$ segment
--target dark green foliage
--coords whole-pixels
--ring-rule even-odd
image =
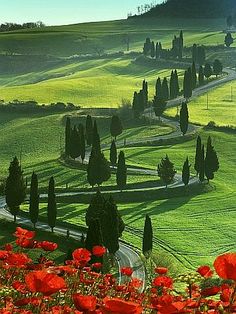
[[[113,115],[111,120],[110,129],[111,136],[115,138],[115,141],[118,135],[122,134],[123,129],[122,124],[120,119],[117,115]]]
[[[190,170],[191,164],[190,166],[189,161],[187,157],[186,160],[184,163],[182,171],[182,181],[186,187],[189,183],[190,177]]]
[[[191,68],[187,68],[189,69],[186,72],[185,70],[184,79],[183,85],[184,95],[185,99],[188,100],[192,95],[192,77]]]
[[[80,143],[80,155],[82,162],[82,164],[85,158],[86,152],[86,148],[85,137],[84,128],[82,124],[81,124],[79,129]]]
[[[193,44],[192,51],[192,61],[196,63],[198,63],[198,48],[196,44]]]
[[[117,159],[117,150],[115,141],[113,140],[111,144],[110,151],[110,161],[112,165],[112,166],[116,165]]]
[[[197,174],[198,175],[200,171],[202,158],[202,143],[201,138],[202,137],[198,136],[196,144],[195,161],[194,168]]]
[[[155,96],[153,100],[153,108],[156,116],[159,117],[159,121],[160,119],[160,118],[164,112],[166,108],[167,102],[164,100],[156,96]]]
[[[169,98],[169,90],[167,78],[164,78],[162,84],[162,96],[163,100],[167,101]]]
[[[175,89],[175,98],[179,95],[179,91],[180,87],[179,89],[179,83],[178,74],[177,70],[174,71],[174,75]]]
[[[24,202],[26,195],[26,188],[22,170],[18,160],[15,156],[10,164],[9,169],[9,174],[6,180],[5,190],[6,200],[7,205],[11,213],[14,217],[14,222],[16,221],[16,217],[20,209],[20,205]]]
[[[30,219],[34,226],[35,229],[35,224],[36,224],[38,220],[39,210],[39,198],[38,185],[38,181],[37,174],[34,172],[33,171],[31,178],[30,194],[29,207],[29,211]]]
[[[176,173],[175,168],[174,170],[174,165],[169,159],[167,155],[166,156],[165,158],[162,158],[160,165],[159,163],[157,169],[158,175],[162,180],[165,184],[166,186],[172,182]]]
[[[47,210],[48,224],[51,228],[52,232],[56,224],[57,210],[56,198],[55,193],[55,182],[53,177],[51,177],[49,181],[48,194],[48,201]]]
[[[71,121],[69,117],[67,117],[66,121],[65,136],[65,155],[68,157],[70,154],[70,141],[71,125]]]
[[[175,78],[174,72],[173,69],[171,73],[170,84],[170,99],[172,99],[176,98],[176,92],[175,87],[176,89]]]
[[[212,144],[212,141],[210,136],[209,135],[207,143],[207,147],[205,161],[205,174],[208,181],[209,183],[209,180],[213,180],[214,178],[214,173],[218,171],[219,167],[219,162],[217,154]]]
[[[193,61],[191,70],[192,78],[192,89],[195,89],[197,84],[197,77],[196,70],[195,61],[194,63]]]
[[[143,106],[144,108],[147,107],[148,103],[148,81],[147,83],[144,79],[142,85],[143,102]]]
[[[86,122],[86,137],[87,145],[90,146],[92,145],[93,137],[93,124],[92,117],[89,115],[87,115]]]
[[[186,102],[183,102],[180,111],[180,128],[183,135],[185,135],[188,129],[189,120],[188,107]]]
[[[97,152],[100,152],[101,150],[100,137],[98,132],[96,120],[94,121],[93,132],[92,148],[92,150],[93,150]]]
[[[202,66],[200,66],[199,69],[198,79],[199,83],[200,86],[204,85],[204,70]]]
[[[144,43],[143,52],[145,56],[149,56],[151,51],[151,46],[152,46],[150,38],[146,38],[146,42]]]
[[[74,126],[74,127],[70,133],[70,157],[73,159],[75,159],[79,157],[81,153],[81,144],[80,139],[79,132],[76,126]]]
[[[223,66],[221,62],[217,59],[216,58],[213,64],[213,74],[217,76],[221,74],[223,70]]]
[[[101,151],[97,151],[94,149],[92,149],[87,169],[87,178],[88,182],[92,187],[96,185],[100,186],[103,182],[105,182],[110,179],[111,175],[111,171],[108,162]]]
[[[142,251],[144,256],[147,258],[150,257],[151,251],[152,253],[153,245],[153,232],[151,218],[150,219],[149,215],[146,215],[144,228],[143,235]]]
[[[156,45],[156,59],[160,59],[161,55],[161,52],[162,48],[161,43],[157,42]]]
[[[120,215],[114,200],[110,197],[107,201],[100,192],[96,192],[98,193],[92,197],[90,204],[86,212],[86,223],[88,227],[93,220],[98,219],[100,223],[104,244],[108,249],[110,253],[114,254],[119,248],[119,244],[118,240],[122,235],[123,230],[124,231],[125,227],[124,223]]]
[[[162,85],[160,77],[157,78],[159,79],[157,79],[155,88],[156,92],[155,94],[159,99],[163,99],[162,94]]]
[[[210,64],[208,63],[206,63],[204,69],[204,76],[208,79],[211,77],[212,73],[212,68]]]
[[[199,178],[200,182],[203,182],[205,179],[205,152],[204,145],[202,145],[201,152],[199,159],[199,167],[200,165],[199,172]]]
[[[224,42],[227,48],[228,47],[229,47],[233,44],[234,40],[230,32],[228,32],[225,37],[225,41]]]
[[[152,40],[151,45],[151,49],[150,54],[152,58],[155,58],[156,55],[155,44]]]
[[[85,243],[85,247],[91,252],[94,246],[101,245],[102,247],[103,243],[103,239],[102,235],[101,226],[99,219],[91,219],[88,225],[88,228]]]
[[[193,44],[192,51],[192,61],[196,64],[203,65],[205,63],[206,55],[204,46],[198,46],[195,44]]]
[[[127,169],[125,161],[125,156],[123,151],[120,151],[118,159],[117,171],[116,175],[116,179],[117,185],[120,190],[122,190],[126,187],[127,175]]]

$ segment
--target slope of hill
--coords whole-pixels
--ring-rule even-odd
[[[236,9],[236,4],[235,0],[168,0],[153,8],[148,12],[142,15],[146,17],[170,17],[191,18],[216,18],[225,17],[230,14],[234,13]]]

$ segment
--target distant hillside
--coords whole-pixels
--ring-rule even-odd
[[[231,14],[236,13],[236,0],[168,0],[153,8],[149,11],[140,16],[145,17],[169,17],[190,18],[224,18]]]

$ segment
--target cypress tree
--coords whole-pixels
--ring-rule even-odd
[[[176,96],[176,92],[175,87],[176,89],[175,78],[174,72],[173,69],[171,73],[170,84],[170,99],[174,99]]]
[[[91,115],[87,115],[86,120],[86,137],[87,145],[90,146],[92,145],[93,137],[93,123]]]
[[[157,96],[155,96],[153,100],[153,108],[156,116],[159,117],[159,122],[160,120],[160,118],[164,112],[166,108],[167,102],[162,99]]]
[[[204,75],[208,80],[212,74],[212,69],[209,63],[206,63],[204,69]]]
[[[29,207],[29,211],[30,219],[34,226],[34,229],[38,220],[39,210],[39,200],[38,185],[38,181],[37,174],[34,172],[33,171],[31,178],[30,194]]]
[[[194,63],[193,61],[191,70],[192,78],[192,89],[195,89],[197,84],[197,77],[196,70],[195,61]]]
[[[204,70],[202,66],[200,66],[199,69],[199,74],[198,78],[199,84],[200,86],[204,85]]]
[[[167,101],[169,98],[169,90],[167,78],[164,78],[162,84],[162,94],[163,100]]]
[[[223,70],[223,66],[221,62],[217,59],[216,58],[213,64],[213,74],[217,76],[216,77],[221,74]]]
[[[166,157],[162,159],[160,163],[157,168],[158,175],[162,180],[165,184],[165,185],[167,189],[167,185],[171,183],[173,180],[176,173],[175,168],[174,170],[174,165],[169,159],[167,155],[166,156]]]
[[[205,174],[208,181],[209,183],[209,180],[213,180],[214,178],[214,173],[218,171],[219,167],[219,162],[217,154],[212,144],[212,141],[210,136],[209,135],[207,143],[207,147],[205,161]]]
[[[226,47],[228,47],[228,48],[233,44],[234,40],[230,32],[228,32],[225,37],[224,44],[225,42]]]
[[[160,47],[158,41],[156,44],[156,59],[160,59],[160,55],[161,57],[160,52]]]
[[[156,54],[155,45],[153,41],[151,43],[151,52],[150,53],[152,58],[154,58]]]
[[[205,178],[205,152],[204,145],[202,145],[201,153],[200,156],[199,161],[200,161],[199,178],[200,182],[203,182]]]
[[[152,253],[153,245],[153,232],[151,218],[148,216],[150,215],[146,215],[144,228],[143,235],[143,239],[142,250],[143,254],[146,258],[150,257],[151,251]]]
[[[175,99],[179,94],[179,88],[180,90],[179,85],[178,73],[176,69],[175,68],[174,75],[175,80],[174,78],[175,86]]]
[[[138,118],[140,114],[139,103],[139,96],[137,92],[135,90],[133,98],[132,109],[134,114],[134,118]]]
[[[202,137],[198,136],[196,146],[195,161],[194,168],[197,174],[198,175],[200,171],[201,165],[201,161],[202,147],[202,143],[201,138]]]
[[[93,150],[97,152],[101,152],[100,138],[97,127],[97,123],[95,119],[93,129],[93,134],[92,149]]]
[[[71,121],[69,117],[68,116],[66,120],[65,135],[65,154],[67,157],[70,156],[70,141],[71,125]]]
[[[193,44],[192,51],[192,61],[196,63],[198,63],[198,49],[196,44]]]
[[[187,101],[192,95],[192,77],[191,68],[187,68],[189,69],[186,71],[185,70],[184,79],[183,89],[184,91],[184,96],[186,99]]]
[[[142,86],[143,102],[143,111],[146,106],[147,108],[148,102],[148,82],[147,84],[146,80],[143,80]]]
[[[91,219],[89,223],[86,237],[85,244],[86,249],[87,249],[91,252],[94,246],[101,245],[102,247],[103,243],[103,240],[101,226],[99,219]]]
[[[14,216],[14,222],[16,222],[16,217],[19,212],[20,208],[20,205],[24,202],[26,195],[26,188],[22,170],[18,160],[15,156],[10,164],[9,169],[9,174],[6,180],[5,190],[6,202],[11,214]]]
[[[155,95],[160,99],[164,98],[162,96],[162,85],[160,77],[157,78],[159,79],[157,79],[155,88],[156,90]]]
[[[181,29],[180,33],[179,42],[179,47],[180,45],[179,50],[179,59],[182,59],[183,54],[184,40],[183,36],[183,32]]]
[[[85,158],[86,152],[86,148],[85,137],[84,128],[82,124],[80,126],[80,135],[79,133],[80,137],[80,156],[83,164]]]
[[[53,177],[51,177],[49,181],[48,194],[48,201],[47,210],[48,224],[51,228],[52,233],[56,224],[57,210],[56,198],[55,193],[55,182]]]
[[[118,159],[118,163],[116,176],[116,180],[118,188],[122,191],[125,188],[127,179],[127,169],[125,161],[125,156],[123,151],[120,151]]]
[[[115,163],[116,165],[117,159],[117,150],[115,141],[113,140],[111,144],[110,151],[110,161],[113,167],[114,167]]]
[[[191,164],[190,166],[189,161],[187,157],[186,160],[184,163],[182,171],[182,181],[186,187],[189,183],[190,177],[190,170]]]
[[[197,49],[198,63],[199,65],[203,65],[204,64],[206,59],[206,55],[204,46],[199,46]]]
[[[113,115],[111,121],[110,126],[110,130],[111,136],[115,138],[116,141],[117,136],[121,134],[122,134],[123,129],[122,124],[120,119],[117,115]]]
[[[183,135],[185,135],[188,129],[189,120],[188,107],[186,102],[183,102],[180,110],[180,128]]]
[[[81,145],[79,132],[76,126],[75,125],[70,134],[70,157],[73,159],[75,159],[79,157],[81,153]]]

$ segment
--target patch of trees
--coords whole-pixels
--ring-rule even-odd
[[[183,36],[183,32],[181,29],[179,36],[179,37],[175,35],[172,41],[172,45],[171,49],[163,49],[161,41],[156,43],[153,41],[148,37],[145,42],[143,48],[143,53],[145,56],[149,56],[154,59],[154,58],[158,60],[158,59],[162,58],[163,59],[182,59],[183,53],[184,41]]]
[[[206,58],[206,54],[205,47],[201,45],[202,46],[196,45],[198,44],[193,44],[192,51],[192,61],[196,64],[202,65],[205,64]]]
[[[234,40],[231,33],[229,32],[228,32],[225,37],[225,38],[224,42],[226,47],[229,47],[233,44]]]
[[[41,28],[47,26],[41,21],[37,21],[39,22],[29,22],[21,24],[13,23],[4,23],[0,25],[0,32],[14,31],[15,30],[26,29]]]
[[[0,111],[9,112],[27,113],[32,112],[61,112],[72,111],[80,109],[81,107],[72,103],[68,103],[66,104],[62,102],[52,103],[47,105],[43,104],[39,104],[38,102],[34,101],[23,101],[15,100],[8,103],[4,103],[3,99],[1,102],[0,100]]]
[[[132,107],[134,116],[135,118],[139,118],[140,116],[144,111],[148,104],[148,83],[144,80],[143,79],[142,88],[139,92],[134,92]]]

